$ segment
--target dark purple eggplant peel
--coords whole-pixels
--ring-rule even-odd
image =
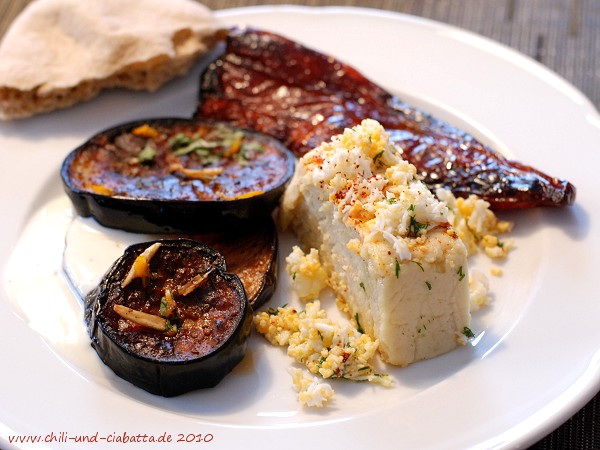
[[[209,246],[187,239],[167,239],[131,245],[109,270],[100,283],[85,299],[85,319],[92,344],[102,361],[120,377],[151,393],[168,397],[179,395],[189,391],[216,386],[244,357],[252,324],[252,312],[240,279],[227,271],[223,256]]]
[[[61,169],[63,185],[78,214],[93,217],[102,225],[134,232],[153,233],[209,232],[237,228],[243,220],[250,221],[270,215],[276,206],[293,172],[295,159],[292,153],[271,137],[227,124],[178,118],[156,118],[123,124],[98,133],[68,155]]]
[[[367,79],[356,70],[330,56],[305,47],[282,36],[264,31],[248,29],[231,29],[224,53],[208,67],[201,79],[199,101],[194,118],[220,120],[274,136],[299,156],[366,118],[376,119],[385,127],[404,158],[416,166],[425,183],[432,188],[443,187],[462,197],[475,194],[489,202],[492,209],[498,210],[547,206],[563,206],[575,203],[576,189],[571,183],[546,174],[525,164],[510,160],[476,140],[473,136],[410,106]]]

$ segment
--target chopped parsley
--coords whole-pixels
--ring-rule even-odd
[[[423,272],[425,271],[423,266],[420,262],[412,260],[411,262],[412,262],[419,266],[420,268]]]
[[[269,307],[266,312],[270,315],[275,316],[279,314],[279,308],[277,308]],[[285,308],[287,305],[288,304],[284,304],[281,308]]]
[[[359,316],[357,312],[354,316],[354,318],[356,322],[357,327],[357,331],[362,334],[364,334],[364,331],[361,325],[359,320]]]
[[[408,232],[407,236],[414,238],[419,236],[422,230],[426,230],[429,226],[427,224],[417,221],[415,216],[411,214]],[[408,208],[408,210],[414,212],[416,208],[414,204],[411,204]]]
[[[460,266],[457,272],[457,275],[459,275],[459,281],[461,281],[465,278],[466,274],[464,273],[463,266]]]
[[[365,286],[363,282],[360,282],[360,286],[363,290],[364,291],[366,292],[366,290]]]
[[[463,334],[468,338],[474,338],[475,336],[475,335],[470,328],[465,326],[463,329]]]
[[[206,154],[210,152],[210,149],[215,148],[219,146],[219,142],[211,142],[201,138],[196,138],[194,139],[188,138],[187,144],[182,144],[187,141],[182,138],[174,141],[176,143],[174,147],[172,144],[173,154],[177,156],[181,156],[186,155],[190,153],[195,152],[200,156],[206,156]]]
[[[174,323],[167,319],[165,325],[165,329],[164,331],[168,333],[175,333],[178,331],[178,327],[177,324]]]
[[[174,135],[169,139],[169,146],[170,146],[172,150],[177,150],[182,147],[189,145],[192,140],[191,138],[182,133],[178,133]]]
[[[138,159],[141,163],[145,163],[153,161],[156,156],[157,153],[155,149],[150,145],[146,145],[139,153],[138,155]]]
[[[384,152],[384,150],[382,150],[374,156],[373,161],[375,163],[377,163],[384,164],[380,161],[379,161],[382,156],[383,156]]]
[[[400,263],[396,257],[395,262],[395,272],[396,278],[399,278],[400,270]]]
[[[166,317],[167,313],[167,301],[166,297],[162,297],[159,309],[159,312],[160,316],[165,317]]]
[[[418,222],[415,217],[416,216],[410,216],[409,228],[408,233],[408,237],[417,237],[420,235],[421,231],[427,229],[428,225],[423,223]]]
[[[429,291],[430,290],[432,289],[432,286],[430,282],[428,281],[425,282],[425,283]]]

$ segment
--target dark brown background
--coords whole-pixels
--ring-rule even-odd
[[[213,10],[255,5],[296,4],[312,6],[356,6],[382,9],[425,17],[460,27],[493,39],[517,50],[537,60],[570,82],[587,96],[599,110],[600,103],[600,0],[337,0],[309,0],[305,1],[289,0],[203,0],[204,4]],[[579,412],[558,429],[531,448],[536,450],[553,449],[600,449],[600,395],[591,401]],[[2,36],[11,22],[30,0],[0,0],[0,36]]]

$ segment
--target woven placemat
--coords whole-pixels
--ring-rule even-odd
[[[537,443],[530,447],[531,450],[585,450],[600,449],[600,397],[598,394],[576,414],[556,430]]]

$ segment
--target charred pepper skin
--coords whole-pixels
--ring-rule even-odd
[[[489,202],[492,209],[499,210],[528,208],[540,206],[566,206],[574,203],[577,189],[569,182],[549,175],[528,165],[508,159],[463,131],[407,104],[366,78],[354,68],[340,61],[279,35],[261,30],[235,28],[230,30],[223,54],[207,68],[200,81],[199,101],[194,117],[198,119],[210,118],[225,121],[273,136],[299,156],[365,118],[375,119],[384,126],[406,160],[414,164],[426,183],[432,188],[443,187],[462,197],[475,194]]]

